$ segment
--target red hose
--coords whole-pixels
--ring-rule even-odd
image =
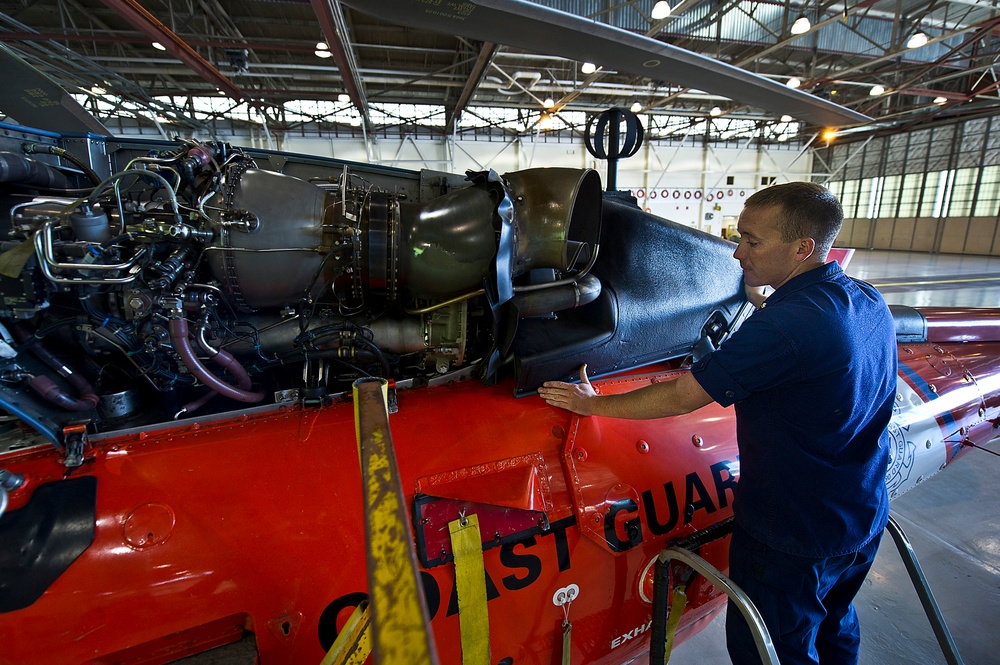
[[[222,395],[241,402],[254,403],[262,401],[264,397],[264,391],[249,391],[251,384],[248,374],[230,354],[221,351],[216,357],[216,362],[230,370],[243,387],[237,388],[222,381],[208,371],[195,355],[189,339],[189,332],[186,319],[180,318],[170,320],[169,327],[170,335],[175,349],[188,369],[209,388]],[[225,353],[225,357],[220,358]]]

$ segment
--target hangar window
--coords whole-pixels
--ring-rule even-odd
[[[870,219],[878,217],[881,200],[884,181],[884,177],[878,177],[872,178],[868,181],[869,191],[867,201],[866,217]]]
[[[897,205],[899,197],[900,188],[902,177],[898,176],[887,176],[883,178],[882,189],[879,208],[877,210],[876,216],[880,218],[891,218],[896,216]]]
[[[904,175],[900,194],[898,216],[901,217],[917,217],[921,194],[923,190],[924,173],[911,173]]]
[[[856,204],[856,217],[871,218],[871,202],[873,187],[873,182],[878,179],[873,178],[871,179],[863,179],[858,182],[858,190]]]
[[[851,180],[843,182],[843,195],[841,198],[845,218],[858,218],[857,210],[858,208],[857,201],[858,180]]]
[[[946,215],[950,204],[951,190],[955,175],[955,170],[937,172],[938,177],[935,190],[930,189],[930,179],[928,179],[928,187],[925,191],[925,196],[932,191],[933,191],[933,206],[931,214],[932,217],[942,217]]]
[[[963,168],[953,172],[954,176],[952,191],[950,197],[950,205],[945,212],[946,216],[955,217],[965,217],[971,215],[971,207],[975,192],[979,169],[973,168]]]
[[[985,166],[983,170],[978,196],[976,200],[973,216],[990,217],[1000,215],[1000,166]]]

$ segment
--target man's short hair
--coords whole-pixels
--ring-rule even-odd
[[[843,211],[840,203],[830,191],[817,183],[807,182],[791,182],[770,186],[757,192],[747,199],[745,206],[759,208],[778,206],[782,210],[780,230],[782,241],[787,242],[807,237],[812,238],[816,243],[816,252],[824,258],[832,246],[843,224]]]

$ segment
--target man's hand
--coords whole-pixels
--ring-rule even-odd
[[[592,400],[599,397],[590,383],[586,370],[587,365],[583,364],[580,368],[580,375],[581,383],[575,384],[554,381],[546,382],[538,390],[539,395],[550,405],[565,409],[580,415],[588,416],[592,414]]]

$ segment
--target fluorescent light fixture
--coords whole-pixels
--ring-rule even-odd
[[[351,101],[349,95],[345,93],[340,93],[338,96],[338,102],[345,103]]]
[[[787,80],[786,85],[791,88],[800,88],[802,81],[797,77],[792,77]]]
[[[543,102],[543,106],[547,108],[552,108],[555,104],[555,102],[553,98],[549,97],[547,97]]]
[[[928,38],[926,34],[922,32],[918,32],[911,36],[906,45],[906,47],[910,49],[914,49],[919,48],[927,44]]]
[[[778,142],[783,142],[787,141],[788,137],[788,135],[786,134],[782,134],[777,137]]]
[[[581,72],[588,75],[596,72],[597,68],[595,64],[590,62],[584,62],[581,68]]]
[[[791,116],[787,114],[781,116],[780,121],[786,123],[791,122],[794,120],[792,116]]]
[[[328,50],[322,50],[318,49],[314,51],[314,55],[320,58],[324,59],[332,57],[332,53]]]
[[[937,96],[933,101],[934,104],[945,104],[947,101],[946,97],[941,96]]]
[[[671,6],[666,0],[661,0],[655,3],[651,11],[651,18],[655,20],[663,19],[670,15],[671,11]]]
[[[808,32],[812,28],[810,21],[804,16],[800,16],[792,25],[790,29],[791,34],[798,35]]]
[[[886,90],[883,85],[877,84],[870,89],[869,94],[871,96],[879,96],[884,94]]]
[[[639,113],[642,109],[642,105],[638,102],[634,102],[631,106],[630,109],[632,113]]]
[[[329,46],[326,42],[320,41],[322,42],[318,42],[315,46],[316,50],[322,50],[324,51],[329,50]]]
[[[714,117],[718,117],[718,116],[722,115],[722,110],[719,106],[714,106],[710,111],[710,115]]]
[[[166,47],[160,43],[158,42],[152,42],[152,47],[155,49],[162,51],[166,51]]]

